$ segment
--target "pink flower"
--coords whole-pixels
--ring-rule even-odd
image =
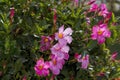
[[[99,24],[101,25],[97,25],[93,26],[92,31],[92,32],[91,36],[92,40],[97,40],[99,44],[101,44],[105,42],[105,38],[109,38],[111,35],[111,33],[107,27],[107,24]]]
[[[68,60],[69,56],[68,51],[69,53],[69,47],[66,45],[62,45],[58,43],[54,45],[51,49],[52,54],[53,54],[59,58],[59,59],[63,59]]]
[[[52,55],[51,59],[53,59],[49,62],[50,64],[50,69],[54,75],[58,75],[59,74],[61,69],[62,69],[65,62],[63,61],[65,60],[60,60],[56,57],[53,55]]]
[[[81,68],[86,69],[87,69],[89,62],[89,55],[85,55],[87,56],[83,56],[80,62],[82,62],[82,64]]]
[[[35,70],[37,75],[42,76],[47,76],[49,73],[49,65],[50,67],[49,62],[45,62],[43,61],[45,60],[41,59],[39,60],[38,60],[34,68],[34,70]]]
[[[89,5],[93,4],[96,0],[91,0],[88,2],[88,6]]]
[[[75,59],[77,59],[77,61],[82,63],[81,66],[82,67],[80,68],[87,69],[89,62],[89,55],[83,56],[83,57],[77,53],[75,55]]]
[[[72,32],[73,32],[71,28],[66,28],[64,31],[64,25],[63,25],[59,28],[59,32],[55,34],[55,39],[58,40],[59,43],[65,45],[68,43],[70,44],[72,41],[72,36],[71,38]]]
[[[10,7],[10,18],[12,19],[14,16],[15,10],[13,6],[11,9]]]
[[[48,36],[43,36],[41,37],[40,46],[41,44],[40,50],[42,51],[49,50],[51,46],[51,42],[52,38]]]
[[[94,12],[98,11],[98,4],[92,4],[90,9],[89,10],[90,12]]]
[[[111,55],[111,58],[110,58],[113,62],[115,60],[118,54],[119,53],[115,52]]]
[[[100,6],[99,13],[97,13],[101,16],[106,17],[108,13],[109,13],[107,9],[106,4],[101,4]]]

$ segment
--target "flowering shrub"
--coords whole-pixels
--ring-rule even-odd
[[[95,0],[45,0],[26,0],[20,1],[22,0],[1,0],[0,3],[0,38],[0,78],[3,80],[18,80],[16,79],[23,80],[112,80],[119,79],[120,75],[120,61],[119,57],[120,49],[120,40],[119,35],[120,31],[120,27],[117,23],[117,19],[113,12],[108,11],[106,4],[97,4]]]

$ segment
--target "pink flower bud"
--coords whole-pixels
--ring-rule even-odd
[[[14,7],[11,7],[10,10],[10,18],[12,19],[14,16],[15,11]]]
[[[53,9],[54,13],[53,17],[53,21],[54,25],[56,25],[57,17],[57,13],[56,9]]]
[[[91,0],[88,2],[88,6],[89,5],[93,4],[96,0]]]
[[[21,79],[23,80],[27,80],[27,77],[25,76]]]
[[[118,54],[119,53],[115,52],[111,55],[111,58],[110,58],[113,62],[115,60]]]

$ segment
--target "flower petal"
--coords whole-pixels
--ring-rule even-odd
[[[66,28],[64,32],[62,33],[66,36],[67,35],[72,35],[73,31],[71,28]]]
[[[64,25],[62,25],[59,29],[59,33],[63,33],[64,29]]]
[[[63,46],[67,44],[67,40],[63,39],[59,39],[59,41],[58,41],[61,46]]]
[[[61,50],[63,52],[68,53],[69,51],[69,47],[67,46],[63,46]]]
[[[105,42],[105,38],[103,37],[98,37],[98,39],[97,39],[99,44],[101,44]]]
[[[56,68],[53,68],[52,71],[54,75],[58,75],[60,73],[60,69]]]
[[[65,38],[69,44],[72,42],[72,37],[70,36],[66,36]]]

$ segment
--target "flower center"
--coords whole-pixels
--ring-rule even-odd
[[[45,37],[44,42],[48,42],[48,38],[46,38]]]
[[[103,31],[100,30],[96,33],[98,33],[98,35],[102,35]]]
[[[40,65],[39,68],[39,70],[42,70],[43,69],[43,65]]]
[[[53,60],[53,64],[56,65],[57,63],[57,61],[55,60]]]
[[[54,48],[58,51],[62,48],[59,47]]]
[[[63,34],[61,33],[59,33],[58,36],[59,38],[63,38]]]
[[[86,57],[81,58],[84,60],[86,60]]]

